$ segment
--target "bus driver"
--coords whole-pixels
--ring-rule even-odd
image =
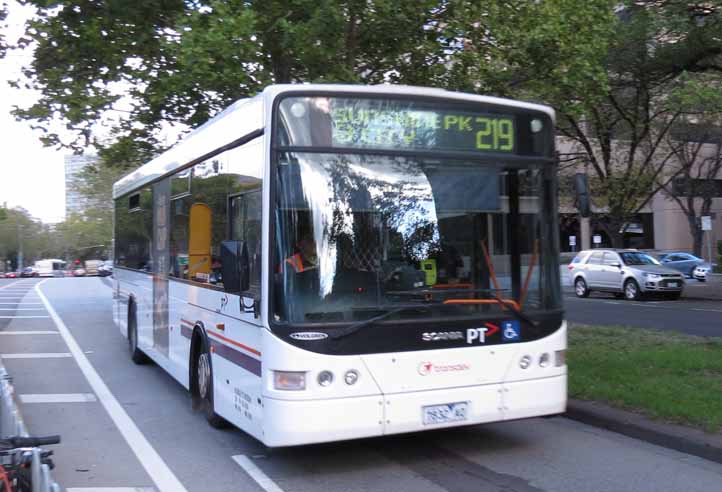
[[[316,268],[317,264],[316,243],[311,237],[305,237],[297,242],[297,253],[287,258],[284,263],[287,267],[292,269],[295,273],[300,273],[310,269]]]

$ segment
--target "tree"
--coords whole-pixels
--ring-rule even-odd
[[[676,202],[687,218],[688,225],[693,241],[693,253],[697,256],[702,256],[704,232],[701,226],[701,217],[710,215],[714,199],[722,196],[722,180],[718,179],[722,176],[722,140],[719,128],[711,123],[694,125],[679,129],[670,145],[674,150],[674,180],[665,180],[664,187],[665,194]],[[718,117],[716,123],[720,123]]]
[[[161,149],[157,131],[167,123],[196,127],[238,98],[252,96],[267,84],[305,81],[378,83],[382,81],[415,82],[426,80],[427,74],[441,71],[444,52],[431,25],[439,11],[438,0],[267,0],[130,2],[125,0],[57,2],[26,0],[38,9],[38,17],[29,23],[21,46],[36,45],[34,62],[25,69],[26,85],[42,92],[40,100],[29,108],[17,108],[15,115],[47,130],[46,145],[61,145],[60,137],[49,129],[58,118],[77,136],[73,142],[65,143],[78,151],[92,144],[100,147],[102,160],[127,169],[135,167]],[[99,140],[95,134],[109,109],[121,109],[126,116],[112,124],[109,144]]]
[[[13,269],[19,266],[20,254],[22,250],[24,265],[31,264],[35,260],[40,259],[54,250],[50,236],[51,232],[49,227],[32,218],[26,210],[18,207],[10,209],[0,208],[3,212],[4,219],[0,219],[0,260],[10,260]]]
[[[603,224],[614,246],[622,246],[624,225],[645,207],[661,187],[657,184],[674,153],[666,143],[670,131],[691,109],[685,96],[710,79],[718,80],[721,70],[722,36],[721,1],[702,3],[673,0],[612,2],[608,1],[579,2],[563,0],[558,2],[505,2],[467,7],[466,17],[475,21],[455,25],[464,46],[455,56],[455,70],[460,73],[472,71],[472,77],[463,79],[467,90],[476,87],[509,96],[534,99],[551,104],[557,110],[557,129],[572,145],[569,152],[586,164],[597,206],[606,211],[607,219]]]

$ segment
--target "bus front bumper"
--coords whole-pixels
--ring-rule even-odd
[[[335,441],[461,426],[558,414],[566,411],[567,393],[567,374],[552,377],[515,382],[383,395],[317,400],[285,400],[264,398],[264,426],[263,439],[265,446],[278,447]],[[465,420],[431,424],[424,424],[425,407],[441,406],[453,403],[466,403]]]

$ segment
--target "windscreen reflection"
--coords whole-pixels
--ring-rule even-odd
[[[296,323],[349,322],[367,319],[399,306],[424,305],[424,311],[404,310],[398,317],[457,317],[502,310],[498,303],[482,301],[497,297],[514,300],[526,310],[542,308],[543,275],[549,268],[540,261],[543,246],[540,242],[542,173],[538,168],[512,169],[501,163],[494,165],[453,160],[341,154],[284,153],[277,165],[277,204],[275,222],[274,321]]]

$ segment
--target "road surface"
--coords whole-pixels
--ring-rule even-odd
[[[0,280],[0,353],[17,389],[28,425],[34,434],[62,434],[63,444],[55,447],[56,477],[70,492],[218,492],[223,491],[308,492],[312,491],[345,492],[387,491],[392,492],[515,492],[550,491],[586,492],[622,491],[687,492],[722,490],[722,465],[560,418],[526,420],[425,433],[294,448],[269,450],[239,430],[216,430],[209,427],[200,413],[193,412],[187,392],[155,365],[137,366],[130,362],[124,339],[112,323],[110,281],[97,278],[68,278],[43,281],[34,279]],[[304,415],[298,415],[298,425],[303,425]]]

